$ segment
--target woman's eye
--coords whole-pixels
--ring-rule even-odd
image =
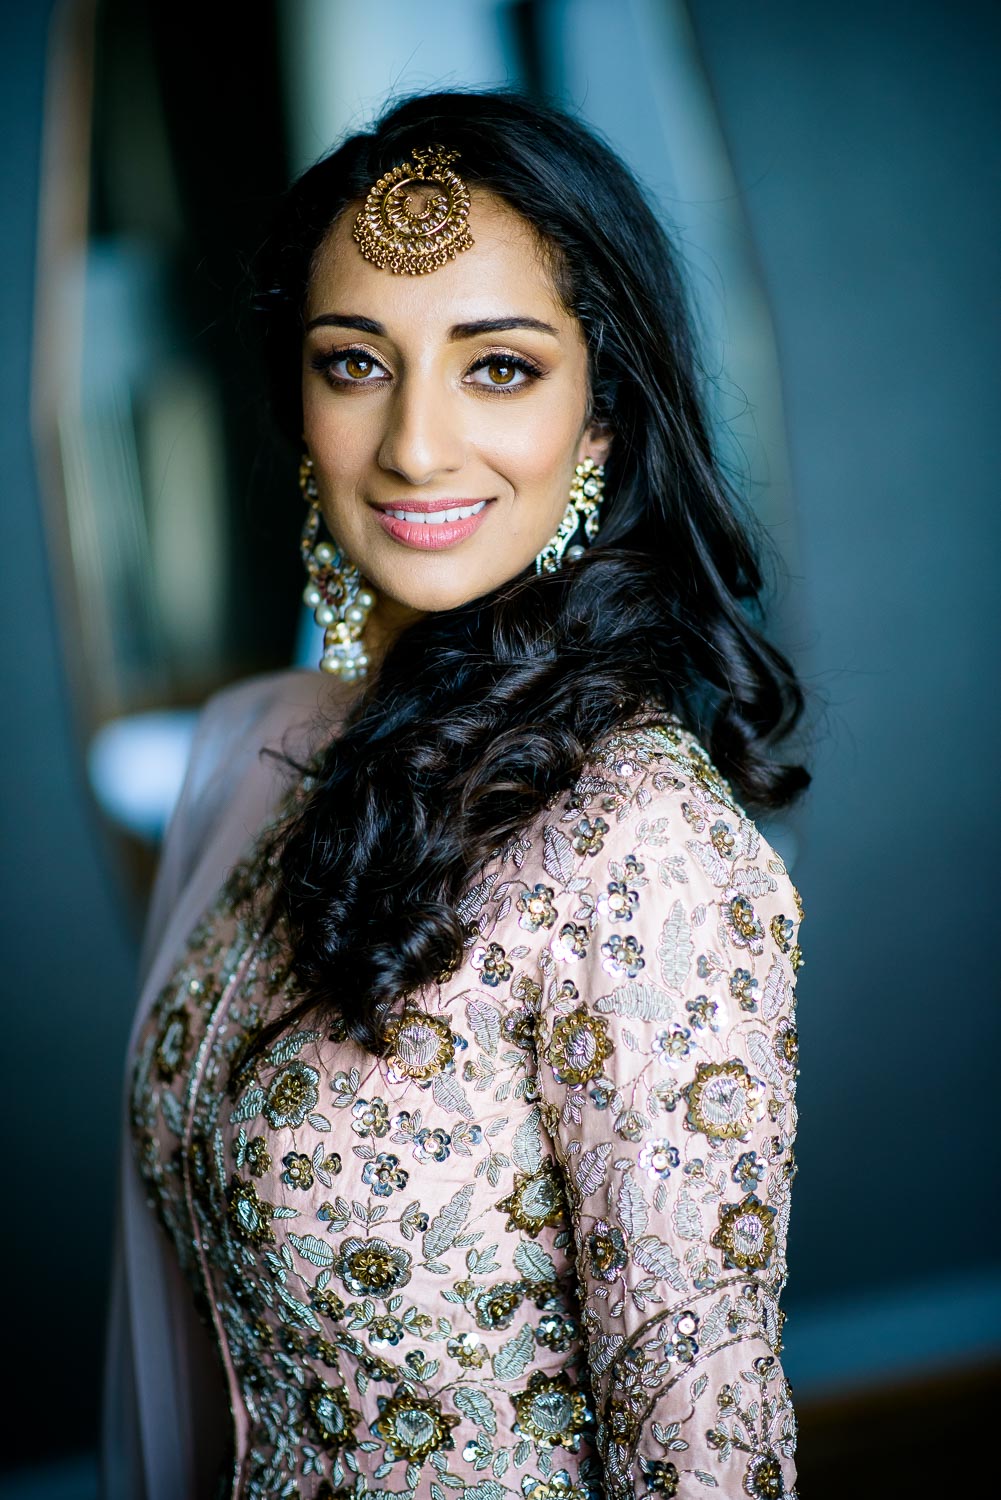
[[[339,374],[342,366],[344,374],[340,377],[359,382],[367,380],[375,372],[382,368],[372,357],[358,352],[344,355],[333,361],[331,368],[334,372]]]
[[[326,376],[330,383],[336,385],[379,383],[388,375],[385,369],[373,356],[362,350],[351,350],[335,354],[318,354],[312,361],[313,367]]]
[[[482,361],[470,371],[470,378],[474,384],[496,388],[515,388],[525,385],[535,376],[536,372],[524,362],[510,357],[497,356]]]

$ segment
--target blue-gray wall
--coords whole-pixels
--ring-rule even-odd
[[[1001,703],[997,690],[1001,454],[998,141],[1001,137],[998,7],[987,4],[844,3],[834,6],[780,0],[735,6],[727,0],[695,0],[692,8],[770,295],[781,360],[812,644],[802,664],[830,708],[818,748],[797,876],[806,904],[800,1022],[802,1049],[800,1173],[794,1207],[789,1306],[868,1290],[934,1283],[941,1320],[971,1272],[999,1268],[997,1137],[998,984],[996,867]]]

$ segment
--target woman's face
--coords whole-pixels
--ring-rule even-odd
[[[578,321],[560,304],[533,229],[494,195],[473,191],[469,220],[474,245],[444,267],[422,276],[395,275],[365,260],[351,237],[356,208],[345,209],[321,249],[307,298],[302,380],[305,443],[313,461],[323,515],[334,538],[377,591],[382,612],[400,620],[461,605],[523,572],[555,531],[566,507],[575,465],[586,456],[603,462],[609,440],[587,428],[588,384],[586,348]]]

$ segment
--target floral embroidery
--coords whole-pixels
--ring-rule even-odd
[[[263,1137],[256,1137],[248,1142],[245,1156],[246,1164],[252,1176],[261,1177],[271,1170],[272,1160]]]
[[[648,1143],[639,1154],[639,1165],[654,1180],[666,1180],[670,1175],[672,1169],[680,1165],[680,1154],[677,1148],[666,1141],[655,1140]]]
[[[337,1273],[351,1293],[357,1296],[384,1296],[406,1285],[410,1281],[412,1257],[402,1248],[389,1245],[385,1240],[378,1238],[367,1241],[352,1237],[343,1243],[336,1265]]]
[[[386,1026],[390,1076],[401,1080],[405,1078],[420,1082],[428,1081],[453,1062],[455,1047],[454,1038],[446,1022],[439,1017],[413,1011],[391,1020]]]
[[[599,898],[598,909],[612,921],[630,921],[639,901],[638,892],[629,888],[625,881],[613,881],[608,883],[606,890]]]
[[[523,1433],[545,1447],[562,1446],[574,1452],[579,1448],[581,1437],[589,1425],[591,1418],[584,1395],[572,1386],[565,1374],[552,1378],[538,1370],[531,1378],[526,1391],[512,1398],[516,1414],[514,1430]]]
[[[492,942],[485,946],[474,950],[471,961],[474,969],[479,969],[481,982],[488,987],[495,988],[510,978],[513,972],[513,965],[507,960],[504,948],[499,944]]]
[[[317,1070],[297,1060],[290,1063],[274,1077],[269,1087],[263,1111],[268,1122],[275,1130],[285,1126],[297,1127],[301,1125],[309,1112],[315,1109],[319,1099],[318,1090],[319,1075]]]
[[[518,1229],[535,1238],[543,1227],[560,1225],[566,1221],[566,1202],[563,1184],[552,1160],[546,1159],[539,1172],[528,1176],[517,1176],[513,1193],[498,1203],[497,1207],[509,1215],[506,1229]]]
[[[762,1089],[751,1076],[743,1063],[734,1059],[722,1063],[701,1063],[697,1065],[694,1079],[687,1092],[688,1112],[686,1123],[690,1129],[701,1132],[714,1140],[741,1139],[746,1137],[754,1120],[762,1117]]]
[[[307,1403],[316,1436],[327,1450],[336,1453],[357,1447],[354,1431],[360,1419],[359,1413],[350,1406],[346,1389],[342,1387],[334,1388],[318,1380],[307,1395]]]
[[[577,854],[596,855],[603,847],[604,837],[609,831],[609,826],[602,817],[597,817],[592,821],[585,816],[577,824],[572,833],[573,848]]]
[[[623,936],[617,933],[610,936],[601,947],[603,958],[603,968],[610,974],[621,974],[634,979],[645,966],[642,946],[633,934]]]
[[[566,923],[561,928],[557,938],[553,943],[552,950],[557,959],[561,961],[575,963],[586,957],[588,946],[588,931],[586,927],[575,923]]]
[[[282,927],[262,925],[254,901],[263,876],[252,852],[196,931],[139,1035],[131,1116],[141,1173],[202,1307],[211,1306],[244,1392],[248,1427],[238,1500],[284,1495],[349,1500],[366,1493],[502,1490],[520,1500],[619,1500],[721,1489],[759,1500],[793,1496],[795,1425],[777,1360],[797,1062],[793,995],[802,909],[777,855],[761,840],[691,737],[672,721],[608,737],[573,790],[492,858],[460,910],[466,941],[460,963],[429,992],[401,998],[384,1058],[362,1052],[338,1021],[315,1031],[292,1029],[252,1063],[249,1049],[271,1012],[296,999]]]
[[[542,928],[549,928],[553,926],[557,913],[553,902],[554,892],[552,887],[537,883],[531,892],[527,892],[517,898],[516,907],[522,914],[519,920],[519,926],[531,932],[535,932]]]
[[[380,1416],[372,1425],[372,1431],[385,1439],[387,1462],[403,1459],[409,1463],[421,1462],[438,1449],[450,1450],[454,1445],[450,1430],[459,1423],[459,1416],[444,1413],[438,1400],[416,1396],[401,1387],[391,1398],[379,1397]]]
[[[605,1061],[612,1055],[613,1047],[607,1035],[607,1024],[582,1006],[556,1023],[545,1056],[558,1082],[574,1085],[584,1084],[599,1074]]]
[[[775,1208],[761,1203],[755,1195],[749,1194],[738,1204],[727,1204],[720,1207],[719,1226],[711,1238],[711,1244],[723,1251],[726,1265],[744,1271],[760,1269],[768,1265],[775,1248],[775,1233],[773,1222],[776,1212]]]
[[[389,1129],[389,1114],[387,1104],[381,1099],[369,1100],[357,1099],[352,1107],[352,1130],[363,1138],[385,1136]]]
[[[610,1226],[602,1221],[598,1221],[594,1229],[588,1237],[587,1245],[592,1273],[596,1278],[608,1281],[614,1281],[619,1273],[626,1265],[628,1260],[623,1233],[619,1228]]]
[[[401,1167],[397,1156],[381,1152],[375,1159],[366,1163],[362,1171],[362,1183],[371,1188],[375,1196],[388,1197],[395,1191],[400,1191],[405,1188],[409,1178],[409,1173]]]
[[[156,1062],[160,1077],[167,1083],[172,1083],[191,1045],[190,1021],[186,1007],[180,1006],[168,1015],[156,1047]]]
[[[764,930],[760,921],[755,914],[753,906],[747,898],[741,895],[734,895],[724,907],[724,917],[728,925],[731,939],[735,946],[747,947],[753,952],[757,953],[761,951]]]
[[[286,1185],[303,1190],[308,1190],[313,1184],[314,1176],[311,1158],[303,1153],[288,1153],[283,1158],[283,1164],[286,1170],[281,1174],[282,1180]]]
[[[229,1218],[239,1237],[257,1247],[275,1242],[275,1235],[270,1223],[274,1210],[272,1205],[261,1200],[253,1183],[245,1182],[235,1175],[231,1179],[229,1193]]]

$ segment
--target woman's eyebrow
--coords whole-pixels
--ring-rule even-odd
[[[557,329],[541,320],[532,317],[512,315],[459,323],[451,328],[449,335],[450,341],[459,341],[491,333],[515,329],[522,329],[540,332],[556,338],[560,337]]]
[[[384,336],[386,331],[383,325],[372,319],[362,316],[335,312],[322,314],[310,320],[306,327],[307,332],[317,327],[326,326],[343,327],[374,336]]]
[[[497,332],[520,329],[539,332],[555,338],[559,337],[558,330],[542,320],[527,316],[506,315],[498,317],[474,320],[456,324],[449,331],[449,341],[460,341]],[[306,331],[323,326],[341,327],[375,336],[386,336],[386,328],[375,320],[359,315],[337,312],[321,314],[310,320],[306,327]]]

